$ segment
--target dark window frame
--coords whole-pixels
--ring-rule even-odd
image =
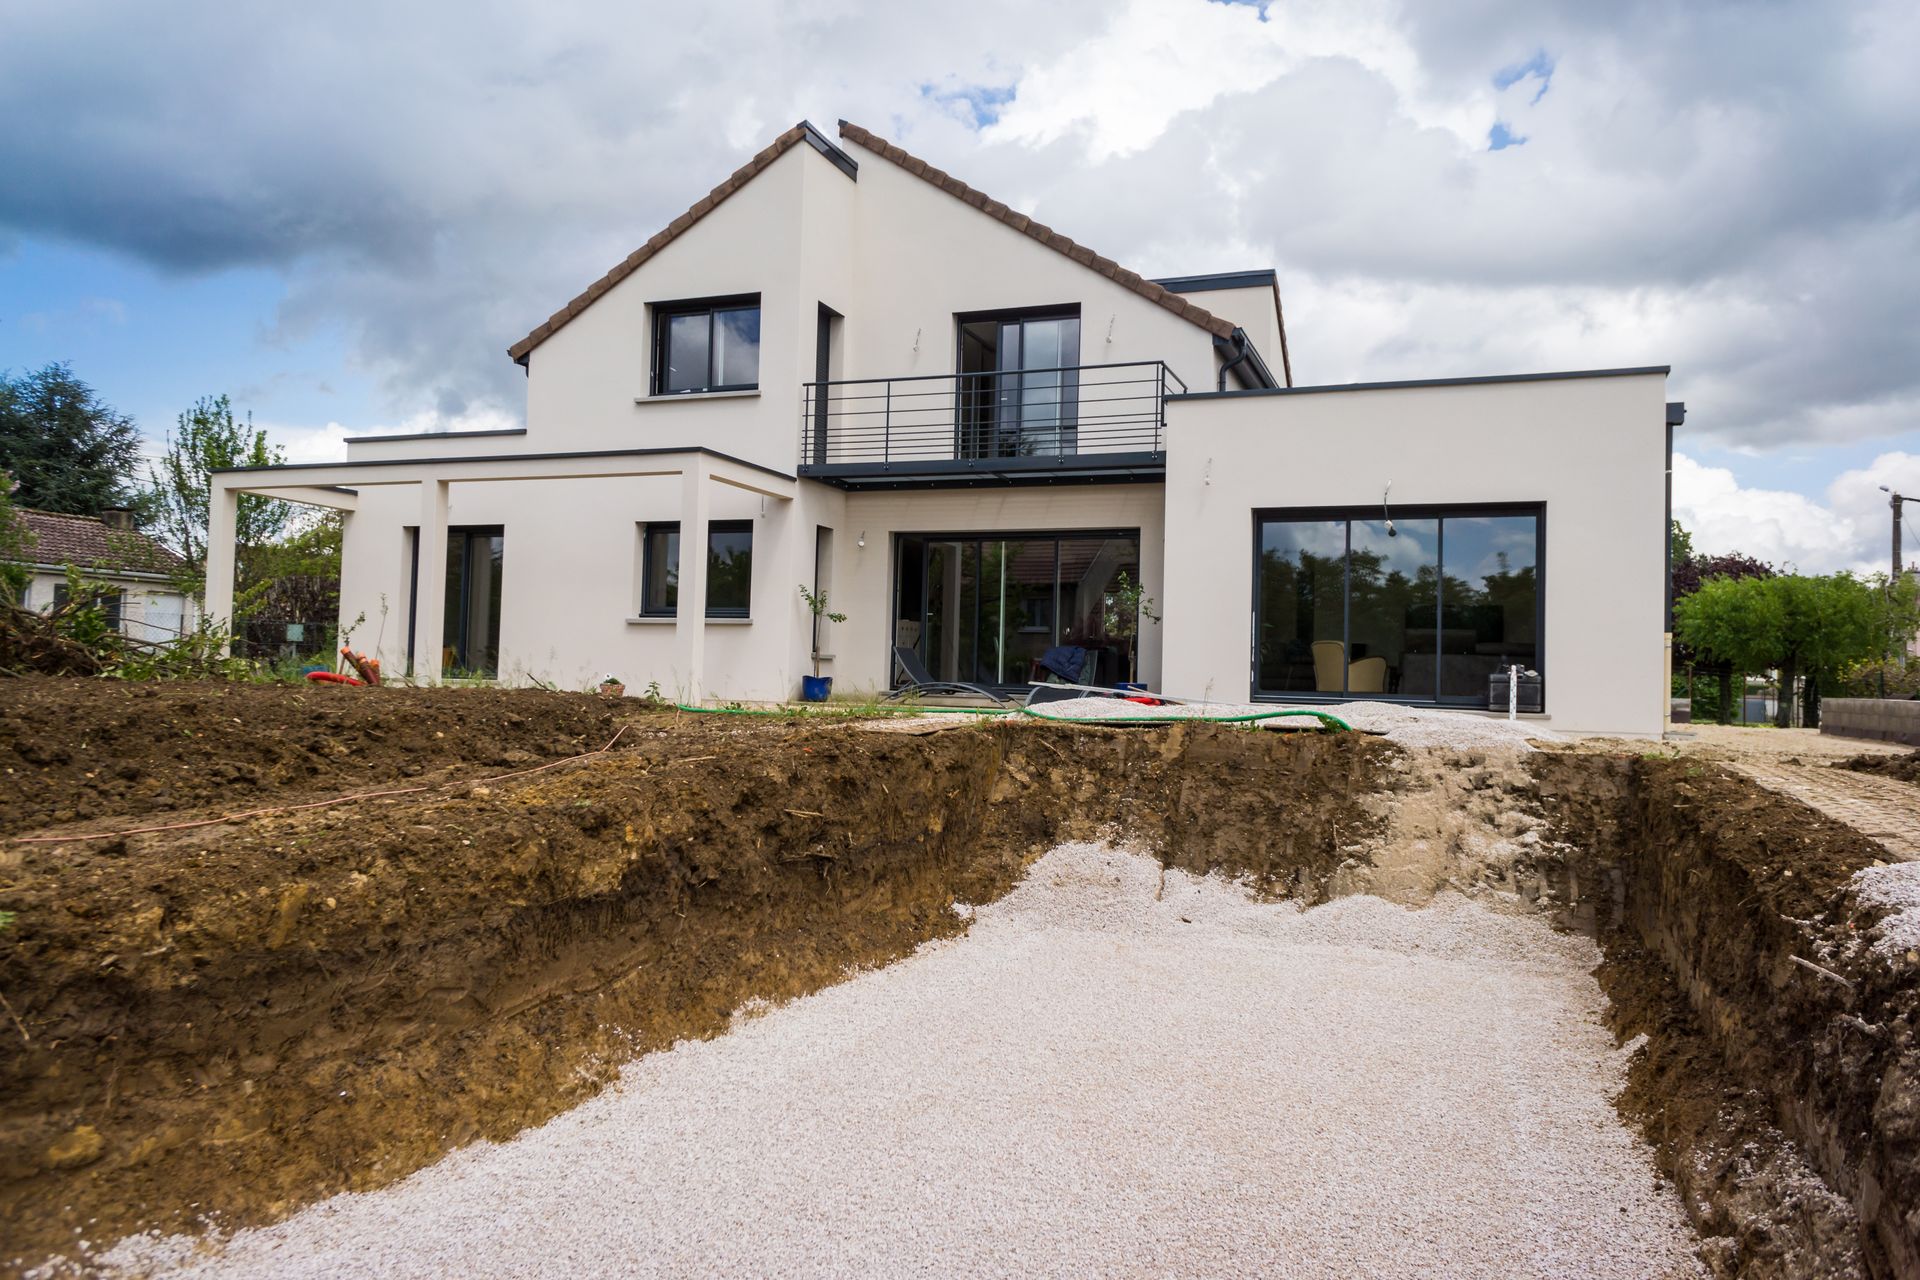
[[[641,594],[638,616],[650,618],[678,618],[678,556],[684,553],[684,544],[677,544],[672,563],[675,597],[673,605],[653,604],[656,595],[652,543],[655,536],[680,535],[680,521],[650,521],[643,523],[641,541]],[[709,597],[703,616],[709,620],[751,619],[751,570],[747,582],[747,603],[742,606],[716,606],[712,603],[713,577],[710,563],[705,585]],[[745,533],[748,539],[748,554],[751,559],[754,536],[754,520],[710,520],[707,527],[708,556],[711,561],[713,539],[716,534]]]
[[[930,543],[1032,542],[1050,539],[1054,545],[1054,567],[1051,624],[1057,634],[1061,614],[1060,545],[1066,541],[1133,540],[1144,561],[1145,547],[1141,527],[1120,527],[1016,529],[910,530],[893,532],[889,556],[887,626],[888,680],[890,687],[900,687],[894,683],[901,669],[892,656],[895,628],[899,619],[902,562],[909,542],[921,542],[921,590],[916,617],[921,627],[921,638],[915,646],[923,645],[929,630],[930,601],[926,582]],[[1005,691],[1027,692],[1026,681],[1000,686]],[[976,598],[972,624],[977,630],[982,602]],[[991,685],[992,681],[970,681]]]
[[[749,383],[719,383],[714,361],[713,324],[718,313],[746,310],[756,312],[756,329],[762,312],[761,295],[755,293],[652,303],[651,308],[653,329],[651,338],[652,360],[649,394],[655,396],[679,396],[758,390],[758,355],[756,350],[754,380]],[[706,382],[701,387],[667,390],[668,344],[672,321],[677,318],[705,315],[708,321]]]
[[[1249,659],[1249,696],[1253,702],[1307,703],[1364,700],[1459,709],[1476,709],[1482,704],[1470,699],[1437,697],[1421,697],[1390,694],[1323,693],[1311,690],[1263,691],[1260,686],[1261,579],[1262,527],[1268,521],[1347,521],[1347,555],[1351,555],[1352,533],[1350,522],[1357,520],[1378,521],[1388,512],[1397,520],[1433,519],[1441,522],[1439,570],[1444,576],[1444,520],[1448,518],[1527,517],[1535,518],[1535,669],[1541,673],[1541,715],[1548,711],[1545,655],[1548,640],[1546,627],[1548,510],[1545,502],[1490,503],[1381,505],[1257,508],[1251,511],[1250,537],[1251,545]],[[1351,609],[1351,583],[1345,582],[1342,591],[1343,635],[1352,629],[1344,615]]]
[[[443,648],[447,647],[444,640],[444,632],[450,628],[454,631],[455,670],[489,672],[480,678],[497,679],[499,668],[499,634],[493,634],[491,638],[494,661],[490,671],[486,666],[473,663],[467,640],[472,625],[474,584],[470,556],[473,542],[478,539],[501,538],[501,573],[495,587],[496,598],[504,592],[504,526],[500,524],[483,525],[449,525],[447,529],[447,545],[450,563],[456,546],[460,548],[460,582],[456,607],[443,609]]]

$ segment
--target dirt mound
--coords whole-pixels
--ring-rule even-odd
[[[1120,828],[1185,868],[1229,867],[1317,898],[1374,821],[1363,804],[1396,748],[1360,736],[1268,735],[1204,726],[1142,731],[994,724],[917,737],[739,717],[631,717],[621,751],[518,779],[86,845],[0,845],[0,905],[18,914],[0,938],[0,986],[19,1022],[0,1022],[13,1044],[0,1057],[0,1217],[22,1258],[143,1227],[190,1228],[207,1212],[236,1224],[270,1218],[321,1195],[385,1184],[478,1137],[504,1138],[593,1094],[635,1053],[719,1031],[746,1001],[798,996],[964,926],[951,904],[992,900],[1046,847]],[[484,716],[542,699],[523,692],[474,699],[463,731],[485,757],[499,751]],[[344,704],[309,693],[276,720],[296,736]],[[421,699],[406,741],[432,741],[431,719],[470,693],[442,691]],[[594,724],[599,704],[563,697],[552,705]]]
[[[1862,754],[1836,762],[1834,767],[1867,774],[1871,774],[1920,785],[1920,750],[1904,755],[1874,754]]]
[[[221,682],[138,683],[99,679],[20,678],[0,681],[0,835],[59,824],[192,809],[250,807],[273,795],[300,797],[432,776],[445,769],[509,768],[582,753],[603,746],[616,730],[616,709],[596,696],[531,690],[367,688],[326,685],[284,686]]]

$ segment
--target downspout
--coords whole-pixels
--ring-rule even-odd
[[[1229,372],[1250,360],[1253,353],[1243,330],[1235,328],[1230,341],[1216,340],[1222,345],[1230,345],[1237,352],[1234,356],[1222,364],[1218,375],[1217,390],[1224,392],[1227,388],[1226,384]]]

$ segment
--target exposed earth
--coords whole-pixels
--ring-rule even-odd
[[[1320,1188],[1267,1167],[1300,1160],[1348,1172],[1366,1240],[1323,1256],[1382,1274],[1413,1273],[1405,1240],[1439,1239],[1460,1250],[1456,1274],[1915,1275],[1920,1205],[1920,1056],[1912,1043],[1919,953],[1894,948],[1894,910],[1854,878],[1899,857],[1891,842],[1730,767],[1681,754],[1687,744],[1408,745],[1365,734],[972,720],[695,716],[585,694],[120,683],[93,680],[0,681],[0,1219],[14,1270],[93,1271],[124,1264],[232,1266],[234,1274],[340,1273],[347,1246],[381,1260],[381,1232],[517,1210],[487,1198],[493,1147],[504,1160],[631,1102],[635,1079],[698,1096],[703,1071],[760,1077],[799,1067],[778,1053],[755,1066],[748,1039],[798,1024],[829,1058],[865,1064],[872,1105],[985,1144],[969,1164],[902,1137],[893,1172],[874,1187],[930,1178],[946,1221],[988,1222],[1006,1210],[1058,1247],[1099,1224],[1049,1196],[1116,1168],[1100,1146],[1111,1136],[1145,1185],[1190,1186],[1257,1154],[1241,1186],[1282,1235],[1331,1223]],[[1502,1115],[1602,1115],[1576,1132],[1526,1131],[1564,1154],[1596,1140],[1638,1169],[1615,1243],[1526,1256],[1522,1219],[1420,1210],[1418,1178],[1380,1188],[1345,1162],[1338,1135],[1418,1112],[1417,1082],[1477,1060],[1481,1047],[1558,1099]],[[1368,1007],[1368,974],[1419,970],[1465,918],[1476,936],[1556,976],[1552,1035],[1516,1007],[1434,1005],[1434,1037],[1398,1050],[1345,1024],[1316,1025],[1317,999]],[[635,1236],[628,1271],[700,1269],[668,1245],[724,1224],[773,1191],[740,1180],[774,1176],[733,1131],[634,1121],[633,1150],[702,1152],[708,1182],[660,1183],[662,1213],[701,1187],[713,1228],[662,1217],[654,1255]],[[1205,1044],[1260,1010],[1256,1042],[1376,1060],[1386,1101],[1343,1095],[1318,1112],[1241,1076]],[[1019,1125],[997,1140],[983,1123],[998,1089],[1063,1079],[1115,1135],[1088,1135],[1053,1174],[1017,1162]],[[929,964],[984,965],[1029,1020],[968,1022],[963,1001],[945,1031],[886,1018],[858,992],[908,983]],[[1157,1223],[1213,1241],[1214,1253],[1166,1253],[1166,1269],[1241,1272],[1273,1265],[1180,1196],[1134,1205],[1110,1243],[1129,1248]],[[1116,926],[1087,900],[1048,895],[1047,860],[1109,858],[1128,886],[1137,857],[1166,867],[1147,906]],[[739,1265],[774,1270],[890,1271],[899,1238],[824,1261],[770,1209],[761,1251]],[[1066,1047],[1045,1051],[1106,972],[1113,1016],[1090,1017],[1075,1043],[1113,1042],[1080,1067]],[[1431,1136],[1464,1165],[1420,1165],[1441,1186],[1490,1173],[1475,1144],[1498,1126]],[[1322,937],[1337,956],[1260,921],[1365,918],[1368,931]],[[1021,963],[991,951],[1036,893],[1048,904]],[[954,1058],[950,1088],[888,1074],[902,1054]],[[1327,964],[1321,996],[1273,1003],[1282,971]],[[1590,1034],[1605,1052],[1528,1077],[1524,1064]],[[811,1099],[810,1142],[858,1103]],[[1196,893],[1219,909],[1202,928],[1162,904]],[[532,1253],[565,1264],[535,1219],[511,1228]],[[828,1180],[857,1224],[866,1172]],[[1145,1043],[1111,1093],[1094,1066]],[[1479,742],[1486,731],[1412,726],[1432,742]],[[443,1273],[486,1269],[474,1258],[428,1252]],[[820,999],[847,1017],[807,1023]],[[298,1212],[337,1192],[377,1194]],[[1551,1215],[1579,1239],[1579,1213]]]

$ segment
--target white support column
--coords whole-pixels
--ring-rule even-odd
[[[234,584],[239,491],[224,484],[219,476],[214,476],[210,487],[205,566],[204,615],[214,627],[226,636],[221,652],[230,652],[233,627]]]
[[[676,644],[679,671],[687,686],[684,695],[689,704],[698,704],[704,695],[705,606],[707,591],[707,552],[711,489],[705,457],[691,459],[683,472],[677,589]]]
[[[442,677],[445,599],[445,567],[448,551],[448,482],[430,479],[421,483],[421,511],[417,537],[418,567],[414,584],[414,631],[413,680],[420,684],[437,683]]]

